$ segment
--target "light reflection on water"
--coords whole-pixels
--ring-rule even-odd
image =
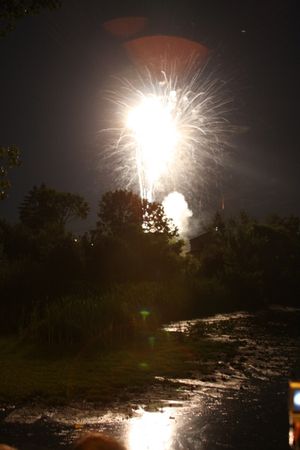
[[[242,311],[241,312],[231,313],[217,314],[213,316],[210,316],[198,319],[187,320],[172,322],[168,324],[163,326],[163,330],[170,332],[181,332],[183,333],[189,330],[190,326],[194,325],[198,323],[203,323],[210,324],[224,322],[233,320],[237,321],[240,319],[251,318],[255,315]]]
[[[186,372],[185,377],[165,380],[163,376],[156,376],[155,385],[149,387],[149,391],[126,402],[118,400],[108,407],[81,402],[69,406],[51,407],[47,410],[41,405],[21,405],[10,409],[6,417],[0,424],[2,439],[22,448],[23,441],[27,443],[27,450],[37,450],[44,443],[44,448],[64,449],[81,434],[90,431],[99,431],[112,435],[126,443],[128,450],[202,450],[226,448],[239,449],[242,439],[244,450],[265,449],[266,439],[270,440],[268,448],[287,448],[286,382],[293,370],[300,370],[299,361],[300,338],[299,333],[300,310],[277,309],[254,314],[243,313],[225,314],[193,321],[200,324],[200,332],[207,338],[216,342],[233,342],[237,344],[236,351],[228,360],[221,352],[212,373],[210,369],[211,361],[201,361],[199,372],[197,364],[194,372]],[[170,331],[189,331],[190,322],[179,322],[166,327]],[[59,445],[52,445],[53,436],[59,440]],[[30,446],[30,441],[35,439],[38,444]],[[270,421],[270,410],[275,420]],[[29,440],[28,429],[32,434]]]
[[[172,448],[173,439],[176,434],[176,430],[178,423],[178,417],[174,416],[174,408],[165,407],[158,411],[152,412],[145,411],[143,408],[139,408],[135,417],[131,418],[128,424],[128,429],[127,442],[129,450],[168,450]]]

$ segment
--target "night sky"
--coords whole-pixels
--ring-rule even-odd
[[[17,220],[17,206],[32,186],[44,182],[51,187],[61,190],[80,193],[91,203],[92,211],[89,221],[77,227],[80,232],[93,223],[98,200],[105,190],[115,188],[112,173],[102,168],[100,132],[104,111],[103,92],[114,74],[121,72],[129,62],[118,39],[106,33],[102,26],[106,20],[126,16],[146,16],[149,23],[143,34],[167,34],[185,37],[203,43],[215,52],[224,72],[224,77],[230,79],[230,88],[234,101],[236,124],[248,130],[233,137],[233,145],[225,159],[220,190],[225,199],[225,209],[232,213],[244,209],[259,218],[273,212],[281,214],[300,214],[300,164],[299,139],[300,21],[296,2],[290,0],[232,1],[227,0],[193,1],[146,1],[62,0],[63,7],[53,12],[45,11],[34,17],[26,17],[18,22],[15,30],[0,39],[1,145],[17,144],[22,152],[22,166],[14,170],[11,177],[13,185],[8,199],[0,203],[1,213],[10,220]],[[211,210],[216,210],[220,204],[216,201],[210,205]],[[213,179],[211,189],[215,189]]]

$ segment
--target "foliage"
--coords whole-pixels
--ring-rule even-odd
[[[2,333],[15,332],[20,328],[37,341],[72,344],[96,338],[105,346],[130,339],[142,332],[140,314],[142,310],[150,312],[147,323],[155,328],[166,321],[239,308],[248,309],[264,306],[272,303],[295,304],[300,293],[300,218],[273,216],[259,222],[243,212],[236,217],[226,218],[219,214],[214,217],[203,235],[192,242],[192,254],[182,255],[182,242],[164,215],[161,205],[140,200],[138,196],[128,191],[107,192],[100,203],[97,228],[92,232],[76,237],[64,228],[69,220],[87,215],[88,206],[81,196],[56,191],[43,185],[31,189],[20,208],[21,223],[11,225],[3,220],[0,221],[0,325]]]
[[[131,191],[121,190],[115,190],[117,191],[105,193],[100,201],[98,214],[99,220],[97,223],[97,231],[102,234],[123,236],[133,231],[141,231],[155,233],[164,233],[171,237],[178,235],[178,232],[169,219],[165,216],[163,206],[155,202],[151,203],[144,199],[141,200],[139,196]]]
[[[34,301],[41,297],[44,288],[43,281],[43,276],[41,267],[37,262],[33,261],[29,257],[11,261],[2,261],[0,269],[0,325],[1,333],[16,333],[23,320],[24,313],[30,314]]]
[[[44,306],[34,308],[31,314],[28,325],[23,329],[22,336],[37,342],[52,345],[61,344],[69,346],[81,343],[96,342],[99,348],[106,348],[144,335],[155,330],[164,321],[179,318],[185,295],[179,283],[166,284],[165,283],[146,283],[117,285],[104,293],[97,293],[81,296],[76,295],[63,297]]]
[[[26,331],[25,336],[30,338],[37,342],[44,343],[51,345],[55,344],[72,345],[84,342],[95,341],[103,348],[110,346],[113,341],[118,342],[125,339],[134,332],[134,322],[127,314],[122,303],[116,304],[112,295],[107,298],[95,296],[82,298],[74,297],[66,297],[46,305],[42,312],[38,313],[34,309],[31,316],[29,325]]]
[[[10,31],[14,29],[17,21],[22,18],[31,15],[39,13],[43,9],[53,9],[58,8],[61,4],[61,0],[1,0],[0,7],[0,36],[5,34]]]
[[[180,254],[184,243],[177,236],[177,231],[169,220],[165,217],[162,205],[155,203],[151,203],[146,200],[141,200],[139,196],[129,191],[117,190],[118,191],[105,193],[99,205],[97,228],[91,234],[91,238],[85,237],[87,272],[92,280],[108,285],[117,282],[163,280],[173,277],[175,273],[180,273],[183,260]]]
[[[8,147],[0,146],[0,201],[6,198],[8,194],[8,190],[10,189],[11,185],[8,174],[11,169],[20,165],[20,153],[19,148],[13,145]]]
[[[62,192],[46,187],[43,183],[40,187],[34,186],[33,188],[25,197],[19,208],[20,222],[35,231],[45,230],[51,227],[56,227],[59,229],[64,230],[65,225],[72,220],[77,219],[86,219],[89,209],[87,202],[79,195],[66,192]]]
[[[296,294],[300,289],[299,277],[300,273],[300,219],[294,216],[281,218],[277,216],[269,217],[265,223],[260,223],[248,216],[245,212],[241,212],[239,216],[225,220],[220,215],[216,216],[203,239],[201,249],[197,255],[200,261],[200,277],[217,277],[227,289],[228,295],[231,299],[229,303],[238,304],[247,308],[268,303],[283,303],[295,301]]]
[[[141,229],[135,232],[128,233],[126,237],[97,235],[87,248],[86,255],[87,271],[92,280],[97,280],[103,284],[110,284],[114,282],[164,280],[173,278],[176,273],[179,277],[183,270],[184,262],[184,258],[181,254],[182,242],[175,240],[169,240],[168,236],[160,233],[144,233]]]

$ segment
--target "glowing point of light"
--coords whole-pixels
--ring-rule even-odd
[[[299,391],[295,393],[293,399],[294,405],[298,408],[300,408],[300,391]]]
[[[293,447],[294,443],[294,433],[293,428],[290,428],[289,431],[289,443],[290,447]]]

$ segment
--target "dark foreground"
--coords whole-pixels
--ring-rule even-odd
[[[91,430],[104,431],[121,438],[131,450],[144,450],[199,449],[203,450],[224,449],[288,449],[287,383],[290,378],[300,378],[300,311],[275,309],[270,311],[253,314],[239,313],[221,315],[197,321],[197,332],[214,340],[238,342],[239,346],[237,354],[229,361],[221,358],[213,376],[204,376],[194,371],[185,380],[159,380],[148,392],[123,403],[118,400],[107,407],[82,403],[66,407],[44,407],[40,404],[2,407],[0,419],[0,441],[17,446],[20,450],[59,449],[67,448],[80,433]],[[188,324],[174,324],[170,329],[181,329],[183,334]]]

